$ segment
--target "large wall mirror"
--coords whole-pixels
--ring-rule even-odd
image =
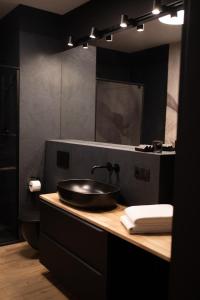
[[[61,137],[65,139],[75,139],[128,145],[149,144],[152,140],[159,139],[165,142],[174,144],[176,139],[179,83],[182,25],[167,25],[162,23],[157,19],[144,23],[144,30],[139,32],[136,27],[117,32],[111,37],[101,39],[97,39],[90,43],[89,48],[85,50],[82,46],[71,49],[62,54],[62,99],[61,122]]]

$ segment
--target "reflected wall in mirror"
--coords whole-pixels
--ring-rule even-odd
[[[161,23],[158,19],[145,23],[143,32],[138,32],[136,27],[116,33],[110,43],[104,39],[96,41],[97,51],[97,76],[101,78],[113,80],[127,81],[137,83],[143,85],[144,89],[143,105],[142,116],[138,116],[138,120],[142,119],[140,139],[138,143],[151,143],[153,139],[158,139],[174,144],[176,139],[179,78],[181,43],[181,38],[182,26],[172,26]],[[129,111],[129,105],[125,109]],[[99,113],[97,110],[96,114],[98,117]],[[133,113],[133,120],[135,116]]]
[[[143,99],[143,87],[140,85],[132,83],[120,82],[116,82],[108,80],[99,80],[98,78],[96,86],[96,121],[95,140],[99,142],[113,143],[118,144],[133,145],[137,145],[140,143],[141,127],[141,123]]]
[[[138,32],[136,28],[132,28],[115,33],[111,43],[104,40],[94,40],[87,50],[79,47],[63,52],[62,83],[61,137],[65,139],[70,138],[74,139],[93,140],[121,144],[136,145],[142,143],[150,144],[155,138],[174,144],[176,139],[180,59],[182,26],[172,26],[160,23],[157,19],[146,23],[144,32]]]

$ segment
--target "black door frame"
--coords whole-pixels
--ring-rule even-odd
[[[199,16],[200,2],[197,0],[185,0],[185,24],[183,30],[182,59],[180,85],[177,148],[175,178],[175,194],[174,217],[171,267],[170,286],[170,300],[200,300],[200,282],[199,278],[200,262],[200,226],[199,222],[200,202],[199,190],[200,180],[200,161],[199,138],[199,131],[198,122],[200,118],[200,98],[199,94],[200,78],[200,55],[199,28],[200,20]]]

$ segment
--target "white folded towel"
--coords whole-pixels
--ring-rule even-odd
[[[132,206],[125,209],[125,215],[120,217],[120,221],[131,234],[138,233],[168,233],[172,231],[173,206],[168,204],[155,204],[157,205],[152,205]]]

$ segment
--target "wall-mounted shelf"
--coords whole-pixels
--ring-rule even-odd
[[[13,171],[17,170],[16,169],[16,167],[14,166],[8,166],[4,167],[0,167],[0,172]]]
[[[0,133],[0,136],[7,137],[16,137],[17,136],[16,133]]]

